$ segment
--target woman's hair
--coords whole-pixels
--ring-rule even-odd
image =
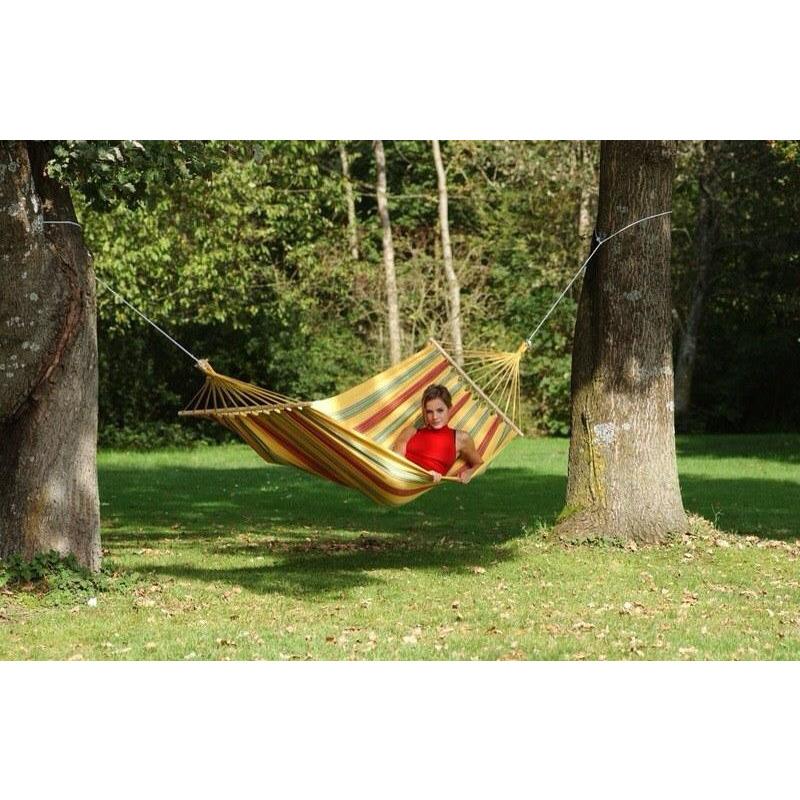
[[[435,399],[441,399],[449,409],[452,407],[452,400],[450,392],[445,386],[438,384],[430,384],[424,391],[422,397],[422,404],[423,408],[428,401]]]

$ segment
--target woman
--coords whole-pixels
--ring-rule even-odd
[[[402,430],[393,446],[393,450],[425,469],[437,484],[459,457],[468,464],[457,476],[462,483],[468,483],[475,471],[484,463],[472,439],[466,431],[456,430],[448,427],[452,399],[447,387],[433,383],[425,389],[422,396],[422,410],[425,427],[418,429],[411,425]]]

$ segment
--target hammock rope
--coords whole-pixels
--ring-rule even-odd
[[[525,340],[528,347],[529,348],[534,337],[544,324],[550,315],[566,294],[575,281],[584,270],[600,247],[623,232],[643,222],[663,216],[671,215],[672,211],[666,211],[643,217],[619,229],[608,236],[604,237],[595,233],[597,243],[581,266],[531,334]]]

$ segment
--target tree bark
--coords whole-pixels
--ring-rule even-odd
[[[670,228],[668,218],[661,217],[627,230],[602,247],[586,268],[577,314],[573,352],[571,395],[571,428],[566,505],[555,531],[563,537],[573,539],[601,538],[619,541],[657,542],[688,529],[678,481],[674,436],[672,359],[671,355]],[[671,208],[674,142],[609,142],[601,144],[600,192],[596,231],[601,239],[638,218]]]
[[[379,216],[382,228],[383,248],[388,315],[388,331],[390,351],[390,362],[393,366],[401,361],[401,346],[399,316],[399,310],[392,235],[387,198],[386,164],[384,148],[382,140],[375,140],[373,144],[376,159],[377,171],[377,197]]]
[[[351,256],[355,260],[359,260],[358,237],[358,232],[355,207],[354,195],[350,176],[348,155],[344,141],[339,141],[339,151],[344,181],[348,221],[348,232]]]
[[[0,298],[0,535],[0,557],[18,553],[28,560],[37,552],[55,550],[64,555],[73,553],[81,564],[95,571],[100,567],[99,507],[96,468],[97,404],[97,358],[94,280],[80,228],[75,225],[43,225],[44,220],[76,221],[68,191],[43,174],[50,150],[44,142],[1,142],[0,147],[0,268],[2,275]]]
[[[677,424],[681,425],[690,409],[692,383],[699,331],[710,277],[713,269],[713,252],[718,237],[719,223],[718,202],[715,190],[715,165],[720,142],[706,141],[703,145],[703,156],[699,179],[699,194],[695,241],[695,278],[686,322],[682,330],[676,362],[675,381],[675,413]]]
[[[453,266],[453,260],[449,229],[448,201],[446,175],[442,159],[439,140],[432,140],[432,146],[437,175],[438,189],[438,203],[443,262],[448,289],[448,315],[453,345],[453,355],[458,365],[463,365],[463,349],[461,327],[460,285]]]

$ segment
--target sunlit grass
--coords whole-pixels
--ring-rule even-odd
[[[446,485],[397,511],[375,506],[357,494],[288,469],[266,466],[246,447],[237,445],[148,454],[104,453],[99,458],[105,561],[144,577],[136,590],[99,595],[96,608],[81,604],[48,609],[39,598],[22,594],[0,595],[0,658],[169,659],[499,659],[671,659],[800,658],[800,435],[744,437],[695,437],[678,440],[679,467],[686,510],[716,522],[716,529],[696,518],[691,536],[667,546],[629,550],[600,546],[568,547],[546,534],[564,500],[567,440],[545,439],[516,441],[486,474],[468,486]]]

